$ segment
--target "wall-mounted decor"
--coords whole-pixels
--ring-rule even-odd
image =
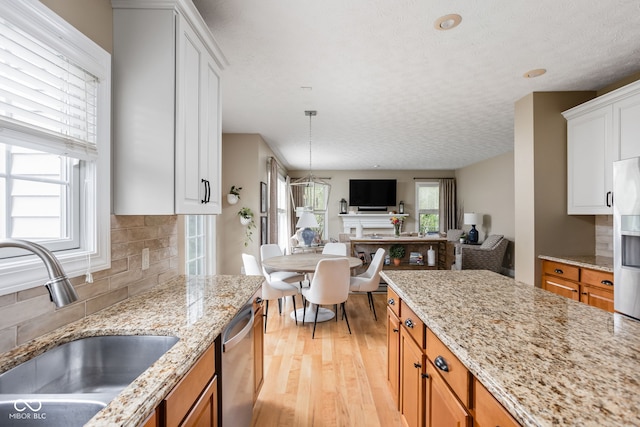
[[[266,213],[267,209],[267,184],[264,182],[260,182],[260,212],[262,213]]]
[[[260,219],[261,231],[260,229],[261,235],[261,245],[263,244],[267,244],[268,242],[268,225],[267,216],[261,216]]]

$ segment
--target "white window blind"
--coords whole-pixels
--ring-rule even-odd
[[[0,17],[0,122],[5,131],[3,138],[11,138],[12,143],[35,149],[44,149],[50,152],[54,149],[58,154],[88,160],[97,159],[97,114],[98,78],[72,61],[53,47],[46,45]]]

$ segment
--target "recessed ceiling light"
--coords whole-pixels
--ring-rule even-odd
[[[374,167],[372,168],[378,168],[381,166],[377,164],[376,164],[372,166]]]
[[[439,30],[449,30],[454,28],[458,26],[463,18],[457,14],[448,14],[437,19],[434,24],[434,27]]]
[[[527,72],[523,75],[523,77],[528,78],[534,78],[542,75],[546,73],[546,69],[544,69],[540,68],[542,69],[534,69]]]

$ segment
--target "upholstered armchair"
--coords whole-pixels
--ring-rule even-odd
[[[503,260],[508,244],[508,240],[501,235],[489,235],[481,245],[474,245],[462,244],[462,269],[466,270],[473,269],[478,269],[489,270],[500,273],[501,271]]]

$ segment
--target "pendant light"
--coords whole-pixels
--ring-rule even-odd
[[[331,185],[325,181],[313,175],[312,170],[312,118],[317,115],[317,111],[313,110],[307,110],[303,113],[309,118],[309,173],[304,177],[291,180],[289,186],[293,205],[296,206],[294,194],[302,191],[303,197],[303,207],[304,211],[327,211],[327,209]]]

